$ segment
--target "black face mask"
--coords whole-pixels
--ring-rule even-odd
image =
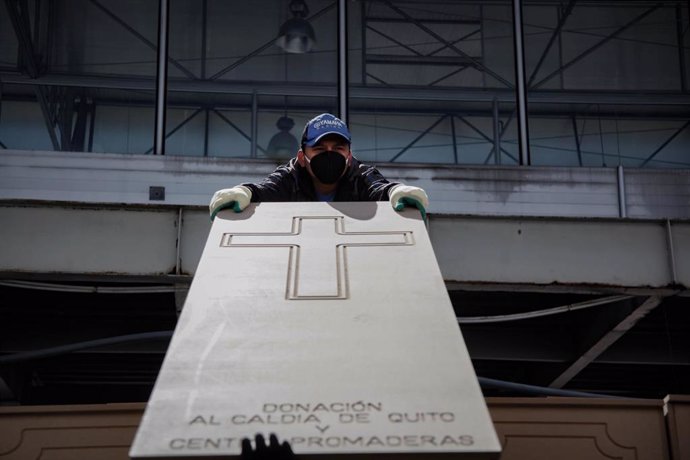
[[[338,181],[345,171],[346,165],[346,158],[341,154],[334,151],[324,151],[315,156],[310,160],[304,155],[311,167],[311,170],[319,181],[324,184],[332,184]]]

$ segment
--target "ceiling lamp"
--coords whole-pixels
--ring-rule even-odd
[[[289,7],[293,17],[287,21],[281,26],[275,44],[288,53],[301,54],[309,52],[312,48],[316,41],[314,30],[310,23],[305,18],[309,15],[309,10],[304,0],[292,0]]]

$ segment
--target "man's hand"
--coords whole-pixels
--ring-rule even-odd
[[[268,446],[262,434],[255,435],[255,448],[253,448],[250,439],[244,438],[241,443],[241,460],[291,460],[295,458],[290,445],[287,440],[279,443],[276,434],[270,434]]]
[[[227,189],[222,189],[215,192],[209,204],[209,208],[211,220],[223,209],[232,207],[235,212],[241,212],[248,206],[251,200],[252,193],[250,189],[244,186],[240,185]]]
[[[421,188],[399,184],[390,189],[389,194],[391,206],[397,211],[401,211],[406,206],[410,206],[417,207],[420,211],[424,220],[426,221],[426,209],[429,205],[429,201],[426,192]]]

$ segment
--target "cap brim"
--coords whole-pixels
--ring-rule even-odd
[[[312,147],[320,141],[323,137],[334,134],[339,136],[346,140],[349,143],[351,143],[351,138],[346,135],[340,132],[336,131],[329,131],[319,135],[319,136],[314,139],[310,141],[305,142],[305,146]]]

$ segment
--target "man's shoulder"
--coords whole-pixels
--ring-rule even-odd
[[[276,167],[271,176],[279,176],[296,175],[298,172],[299,165],[297,162],[296,158],[292,158],[286,163],[280,165]]]
[[[357,175],[366,176],[373,173],[376,174],[380,174],[375,166],[371,164],[363,162],[353,156],[352,155],[351,169],[350,167],[351,174]]]

